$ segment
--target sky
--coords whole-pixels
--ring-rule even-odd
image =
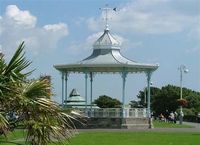
[[[183,63],[189,70],[188,74],[183,74],[183,86],[196,91],[200,91],[200,0],[83,0],[0,0],[0,50],[4,53],[7,60],[11,57],[20,42],[25,41],[25,48],[26,56],[32,63],[29,69],[36,69],[31,77],[36,78],[42,75],[52,75],[53,92],[55,93],[54,100],[61,103],[61,74],[52,66],[56,64],[68,64],[80,61],[88,56],[92,53],[92,45],[103,32],[105,26],[104,15],[99,8],[104,8],[106,3],[112,8],[117,7],[117,11],[109,11],[109,27],[112,34],[122,43],[121,50],[122,55],[132,60],[143,63],[159,63],[159,68],[154,73],[152,77],[152,86],[161,88],[161,87],[169,84],[173,85],[180,86],[180,72],[178,69]],[[122,92],[122,79],[120,74],[96,74],[94,78],[93,89],[94,99],[101,95],[107,95],[121,100]],[[136,100],[138,92],[146,87],[146,78],[145,74],[128,74],[126,84],[126,104],[131,100]],[[85,92],[84,79],[84,74],[70,74],[68,81],[68,94],[74,87],[84,97]]]

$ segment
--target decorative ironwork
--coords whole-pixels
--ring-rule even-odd
[[[86,116],[89,116],[93,118],[145,118],[147,117],[146,108],[94,108],[90,109],[87,109],[81,112]]]

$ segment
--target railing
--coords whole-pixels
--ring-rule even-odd
[[[83,114],[86,114],[84,115],[89,117],[96,118],[123,118],[121,117],[126,118],[145,118],[147,117],[147,113],[146,108],[124,108],[126,109],[118,108],[94,108],[90,109],[87,109],[83,110]]]

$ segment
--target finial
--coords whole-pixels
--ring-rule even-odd
[[[105,19],[104,17],[105,23],[105,30],[109,30],[108,19],[109,21],[108,13],[111,9],[112,10],[116,11],[116,6],[115,8],[111,8],[107,6],[109,5],[107,3],[104,8],[100,8],[100,11],[101,9],[104,13],[105,11]]]

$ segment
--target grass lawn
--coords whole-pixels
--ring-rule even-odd
[[[168,122],[170,123],[166,122],[163,122],[155,120],[154,122],[153,120],[153,124],[155,128],[193,128],[193,126],[182,124],[183,125],[172,123]]]
[[[199,145],[200,143],[200,133],[183,133],[177,132],[175,133],[169,132],[123,132],[82,132],[70,140],[70,145]]]
[[[15,130],[15,131],[8,134],[7,138],[6,140],[4,136],[0,136],[0,145],[17,145],[17,143],[24,143],[25,134],[27,134],[22,130]]]
[[[81,132],[74,137],[70,139],[70,145],[199,145],[200,143],[200,132],[192,133],[194,132],[140,132],[124,132],[126,131],[118,132],[95,132],[91,130],[91,132]],[[7,140],[2,136],[0,136],[0,145],[17,145],[16,143],[25,145],[24,140],[25,133],[21,130],[17,130],[12,133],[9,134]],[[177,124],[154,121],[154,127],[157,128],[183,128],[190,127],[192,126],[185,125],[181,125]]]
[[[71,139],[70,140],[70,145],[199,145],[200,135],[200,133],[182,133],[178,132],[174,133],[170,132],[81,132]],[[17,136],[11,135],[8,139],[10,143],[6,143],[5,140],[0,139],[0,144],[5,145],[18,145],[10,142],[13,142],[22,144],[26,145],[21,141],[16,141],[17,137]],[[20,134],[19,137],[21,138],[22,133],[17,132]]]

